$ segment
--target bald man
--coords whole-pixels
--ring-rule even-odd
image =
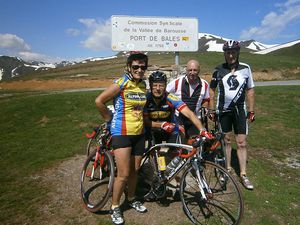
[[[186,74],[183,75],[171,81],[167,86],[166,91],[174,94],[180,98],[184,102],[185,102],[192,112],[193,111],[197,115],[202,106],[207,108],[210,99],[209,92],[209,86],[208,82],[200,78],[199,73],[200,75],[200,65],[197,60],[191,59],[193,60],[189,60],[186,66]],[[179,116],[179,123],[185,126],[186,138],[188,138],[192,135],[197,135],[199,132],[197,128],[185,117],[182,115]]]

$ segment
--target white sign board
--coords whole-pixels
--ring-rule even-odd
[[[143,17],[121,16],[111,16],[112,32],[112,51],[168,51],[183,52],[181,51],[189,52],[198,50],[198,20],[195,18],[171,18],[165,17],[161,18],[157,17]]]

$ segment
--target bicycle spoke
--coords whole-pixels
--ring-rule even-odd
[[[209,188],[209,190],[203,189],[206,195],[206,201],[201,195],[199,187],[194,176],[195,172],[193,168],[189,167],[185,172],[182,179],[182,183],[184,182],[189,183],[185,187],[181,187],[182,202],[186,213],[193,223],[198,224],[237,224],[240,222],[243,211],[243,204],[239,189],[236,182],[231,178],[233,177],[227,175],[225,170],[221,167],[211,162],[204,162],[203,169],[201,172],[202,176],[205,180]],[[227,176],[225,183],[220,182],[220,175]],[[209,191],[213,192],[209,193]]]
[[[101,209],[106,203],[112,190],[113,181],[114,177],[114,164],[111,155],[107,152],[101,153],[100,157],[96,157],[96,152],[91,153],[84,164],[81,177],[81,195],[86,209],[92,212],[95,212]]]

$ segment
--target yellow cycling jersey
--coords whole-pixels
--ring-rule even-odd
[[[118,85],[120,89],[119,93],[114,99],[114,104],[115,112],[112,119],[111,126],[111,132],[113,136],[118,135],[139,135],[143,133],[143,126],[144,128],[143,119],[143,108],[146,102],[146,85],[144,81],[141,81],[137,83],[126,73],[124,76],[114,81],[114,83]]]

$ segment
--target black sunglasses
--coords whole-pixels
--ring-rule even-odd
[[[142,70],[146,70],[147,68],[147,66],[131,65],[133,66],[130,67],[135,70],[139,69],[140,67],[141,69]]]

